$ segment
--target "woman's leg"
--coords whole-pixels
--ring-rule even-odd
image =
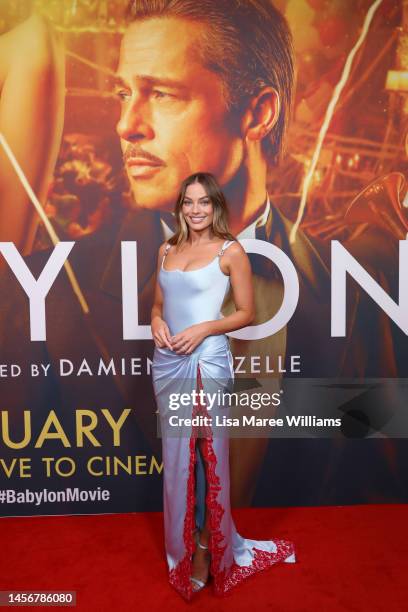
[[[193,554],[192,567],[192,576],[205,582],[206,582],[209,573],[210,557],[209,550],[206,550],[197,545]],[[209,524],[209,510],[205,502],[204,509],[204,526],[198,533],[199,542],[204,546],[209,546],[210,531]],[[199,438],[196,443],[199,447],[202,457],[204,457],[204,453],[203,446],[205,442],[203,438]],[[207,492],[207,467],[205,463],[206,490]]]
[[[200,541],[202,545],[208,546],[210,533],[209,524],[209,510],[205,502],[204,511],[204,526],[200,533]],[[198,442],[200,448],[201,456],[204,457],[204,448],[203,450],[204,443],[204,439],[199,437]],[[207,480],[207,465],[204,459],[205,468],[206,488],[206,492],[208,487]]]

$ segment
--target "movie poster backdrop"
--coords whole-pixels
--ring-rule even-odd
[[[230,430],[231,499],[233,507],[407,502],[405,388],[408,322],[408,217],[405,199],[407,101],[407,8],[401,0],[314,0],[154,2],[121,0],[4,0],[0,7],[0,512],[2,516],[82,514],[162,510],[162,464],[160,434],[151,378],[154,345],[150,327],[158,248],[176,230],[173,210],[180,181],[193,171],[212,171],[225,190],[231,213],[231,230],[251,257],[257,313],[252,326],[228,334],[234,361],[236,398],[250,398],[251,406],[234,406],[234,416],[252,415],[253,425]],[[231,49],[211,48],[216,57],[207,63],[196,50],[204,31],[215,27],[221,14],[241,32],[238,71],[229,70],[234,94],[246,88],[249,73],[260,70],[259,87],[273,85],[273,67],[290,84],[288,39],[284,39],[286,59],[277,58],[273,40],[281,23],[270,5],[285,17],[294,38],[293,108],[288,91],[281,98],[280,117],[286,126],[283,151],[277,156],[278,123],[270,128],[257,158],[238,161],[234,170],[228,169],[225,155],[242,137],[242,112],[258,92],[244,94],[225,122],[219,93],[225,82]],[[229,290],[221,310],[224,317],[234,311],[233,293]],[[263,406],[260,397],[273,390],[277,405]],[[128,165],[133,156],[144,158],[146,165]],[[178,15],[168,13],[168,5],[177,5]]]

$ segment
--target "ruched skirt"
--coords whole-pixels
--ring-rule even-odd
[[[247,577],[280,561],[295,563],[295,553],[293,544],[286,540],[252,540],[238,535],[231,513],[230,500],[229,435],[209,425],[210,418],[214,422],[216,415],[228,417],[228,407],[225,399],[233,391],[234,379],[233,358],[230,350],[228,338],[225,334],[207,336],[191,354],[178,354],[167,348],[155,347],[152,365],[152,378],[157,407],[163,453],[163,499],[165,546],[170,583],[187,601],[194,595],[190,578],[192,571],[192,557],[194,550],[194,531],[203,527],[206,508],[209,513],[210,538],[209,547],[211,555],[210,574],[213,580],[213,587],[215,595],[223,595]],[[198,437],[203,438],[202,451],[196,443]],[[212,396],[212,406],[205,398]],[[183,401],[182,397],[196,401]]]

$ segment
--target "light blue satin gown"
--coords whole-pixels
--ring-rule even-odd
[[[203,526],[206,503],[209,510],[211,567],[215,594],[222,595],[247,577],[280,561],[295,563],[295,551],[292,543],[285,540],[270,540],[260,541],[243,538],[237,532],[231,515],[230,500],[229,443],[228,432],[224,435],[206,428],[202,456],[197,443],[197,429],[192,426],[169,427],[169,416],[191,417],[197,414],[211,414],[214,421],[216,413],[227,414],[224,406],[214,405],[209,413],[205,406],[170,408],[169,400],[173,394],[189,393],[193,390],[203,389],[205,393],[232,392],[234,378],[233,361],[227,334],[208,335],[190,354],[176,353],[167,348],[155,347],[152,364],[152,378],[161,429],[164,471],[163,476],[163,498],[165,545],[170,582],[186,600],[190,600],[193,594],[191,579],[194,547],[193,531]],[[233,241],[225,241],[218,255],[207,265],[198,269],[185,271],[164,269],[164,260],[171,245],[166,246],[158,278],[163,295],[163,315],[172,336],[197,323],[223,318],[220,310],[231,281],[220,269],[219,258]],[[205,475],[205,463],[207,467],[207,479]]]

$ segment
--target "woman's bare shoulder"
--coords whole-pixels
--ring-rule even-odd
[[[245,250],[238,240],[237,239],[233,241],[232,241],[225,250],[225,255],[228,254],[233,259],[240,259],[238,258],[247,256]]]
[[[159,257],[163,255],[166,248],[169,243],[166,241],[164,241],[160,246],[158,250],[158,255]]]

